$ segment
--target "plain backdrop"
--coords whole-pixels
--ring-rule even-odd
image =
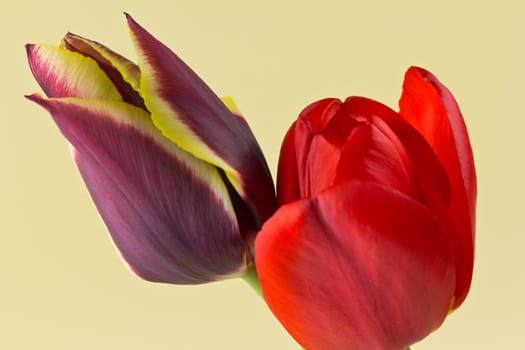
[[[0,186],[0,349],[78,350],[91,349],[300,349],[262,302],[241,279],[200,286],[179,286],[146,283],[129,273],[115,252],[104,227],[71,160],[67,144],[44,110],[24,99],[22,95],[40,91],[27,66],[24,44],[30,42],[58,43],[67,30],[97,40],[133,59],[135,58],[122,11],[127,12],[181,56],[219,95],[233,95],[260,142],[274,175],[282,136],[301,109],[311,102],[324,97],[368,96],[396,108],[404,72],[410,65],[420,65],[434,72],[452,91],[459,102],[469,129],[477,166],[479,187],[476,264],[471,292],[465,304],[447,319],[442,327],[413,348],[418,350],[524,348],[525,276],[523,213],[524,203],[524,115],[523,111],[525,71],[524,24],[524,1],[315,1],[109,1],[44,1],[4,2],[0,6],[1,71]]]

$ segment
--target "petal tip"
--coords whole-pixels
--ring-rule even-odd
[[[407,70],[405,74],[405,78],[413,75],[417,75],[419,78],[424,79],[427,83],[429,80],[434,80],[436,79],[434,75],[428,70],[422,67],[418,66],[410,66]]]
[[[52,108],[52,102],[49,100],[44,96],[38,93],[34,93],[32,94],[24,95],[24,97],[30,101],[35,103],[49,112],[51,112]]]
[[[71,39],[75,39],[80,38],[80,36],[69,31],[64,35],[63,41],[64,40]]]
[[[37,47],[37,45],[33,43],[28,43],[24,45],[29,62],[31,65],[31,61],[35,53],[35,51]]]
[[[134,28],[140,25],[138,25],[138,24],[130,14],[126,12],[123,12],[123,13],[125,17],[129,27]]]
[[[138,39],[133,39],[139,41],[141,40],[137,38],[142,38],[145,36],[149,36],[150,35],[148,31],[143,27],[129,14],[125,12],[124,12],[127,22],[129,30],[130,28],[132,38],[136,38]]]
[[[35,93],[28,95],[24,95],[25,98],[37,104],[45,109],[49,111],[49,110],[51,106],[48,99],[45,97],[37,93]]]
[[[38,103],[43,102],[44,98],[39,94],[35,93],[32,94],[24,95],[24,97],[31,101]]]

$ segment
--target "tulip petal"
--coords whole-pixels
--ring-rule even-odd
[[[280,152],[277,179],[277,201],[278,207],[301,197],[299,184],[298,165],[296,155],[295,137],[296,123],[298,122],[294,122],[289,129],[283,140]]]
[[[370,122],[362,122],[357,125],[343,148],[337,168],[335,182],[339,183],[351,180],[368,181],[381,184],[401,192],[412,198],[417,198],[417,182],[412,175],[413,165],[409,155],[399,139],[386,124],[379,117],[372,117]]]
[[[43,45],[27,44],[26,48],[29,64],[32,72],[35,78],[45,93],[49,97],[74,97],[90,99],[101,99],[118,101],[122,100],[121,96],[111,81],[107,76],[100,68],[95,61],[78,53],[72,52],[63,48],[47,45]]]
[[[99,66],[107,75],[118,90],[124,101],[145,109],[144,103],[139,94],[140,71],[137,65],[98,42],[87,39],[69,32],[63,39],[63,46],[69,51],[78,52],[84,56],[89,57],[96,61]]]
[[[334,98],[328,98],[313,103],[306,107],[300,114],[296,122],[292,125],[283,141],[281,148],[278,172],[277,184],[278,201],[280,205],[296,199],[313,196],[331,186],[335,178],[337,165],[343,145],[354,123],[349,119],[350,125],[343,123],[333,122],[341,107],[341,101]]]
[[[222,102],[228,109],[231,113],[238,117],[242,118],[241,112],[240,111],[233,98],[229,96],[223,96],[225,97],[220,97],[220,99]]]
[[[397,113],[385,105],[373,100],[361,97],[348,97],[342,106],[345,110],[344,114],[353,116],[355,119],[363,118],[371,123],[378,120],[383,121],[387,127],[382,127],[383,133],[389,128],[395,136],[403,145],[412,164],[408,166],[410,170],[410,174],[417,187],[418,197],[415,198],[433,210],[449,203],[450,199],[450,184],[446,172],[431,148],[422,136],[412,127]],[[394,150],[401,152],[400,147],[395,146]],[[407,160],[402,161],[407,164]]]
[[[332,129],[328,126],[340,109],[341,101],[337,99],[325,99],[310,105],[301,112],[295,126],[295,145],[297,157],[297,166],[299,177],[299,185],[302,197],[309,197],[314,196],[332,185],[336,172],[336,168],[340,155],[340,148],[342,143],[339,139],[333,140],[332,138],[345,133],[342,129],[340,133],[334,133]]]
[[[403,88],[403,93],[399,102],[400,114],[422,134],[431,146],[446,170],[451,184],[451,199],[449,209],[450,214],[459,234],[461,242],[458,247],[461,257],[458,261],[456,300],[452,308],[456,309],[464,300],[470,287],[472,275],[474,255],[475,211],[477,191],[476,176],[472,151],[466,127],[457,103],[448,89],[431,73],[421,68],[411,67],[406,73]]]
[[[264,225],[256,240],[256,264],[264,296],[270,308],[295,339],[306,349],[404,349],[427,335],[441,324],[446,316],[452,299],[455,285],[454,258],[450,251],[447,236],[439,223],[428,209],[401,193],[379,185],[354,181],[331,189],[312,199],[296,201],[283,206]]]
[[[280,204],[283,193],[298,185],[301,194],[287,200],[314,196],[335,184],[354,179],[372,181],[389,185],[417,199],[431,208],[448,206],[450,189],[447,174],[425,139],[398,114],[386,106],[376,101],[360,97],[348,97],[344,103],[337,99],[325,99],[314,103],[304,109],[290,130],[283,143],[277,183]]]
[[[185,63],[168,48],[156,39],[127,15],[128,22],[137,53],[141,73],[140,90],[148,109],[152,114],[152,120],[164,135],[186,151],[198,158],[215,165],[223,170],[226,176],[240,196],[249,204],[256,218],[256,222],[260,225],[273,213],[275,206],[275,196],[270,173],[258,144],[245,121],[234,116],[215,94]]]
[[[183,151],[166,139],[152,124],[148,113],[141,109],[122,102],[86,100],[70,98],[58,99],[46,99],[33,94],[30,99],[41,105],[49,111],[60,129],[73,147],[78,168],[99,211],[106,224],[116,246],[133,271],[147,280],[174,283],[201,283],[243,273],[250,258],[248,244],[240,233],[227,189],[217,169]]]

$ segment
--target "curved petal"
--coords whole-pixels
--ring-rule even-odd
[[[141,72],[140,91],[147,107],[151,112],[153,121],[166,137],[191,154],[224,170],[226,176],[239,194],[250,206],[255,214],[257,223],[261,225],[275,210],[275,194],[270,173],[258,144],[246,123],[240,118],[235,117],[211,90],[179,57],[140,26],[128,14],[127,19],[136,49]]]
[[[417,183],[413,176],[413,165],[409,156],[401,141],[382,119],[372,115],[367,122],[360,122],[355,128],[343,148],[337,168],[335,184],[352,180],[367,181],[381,184],[401,192],[412,198],[418,198],[417,191]]]
[[[225,105],[232,114],[244,120],[240,111],[233,98],[229,96],[222,96],[224,97],[220,97],[221,102]]]
[[[422,134],[431,146],[446,170],[451,184],[451,198],[449,211],[453,221],[460,235],[461,243],[458,248],[462,253],[462,259],[458,261],[456,301],[453,308],[457,308],[464,300],[469,290],[472,276],[474,254],[475,210],[477,193],[476,176],[472,151],[466,127],[457,103],[448,89],[431,73],[421,68],[411,67],[406,73],[403,88],[403,92],[399,102],[400,114]]]
[[[299,184],[299,180],[296,155],[295,136],[296,122],[294,122],[285,136],[281,146],[278,166],[277,181],[277,202],[279,207],[285,204],[301,197]]]
[[[96,61],[99,66],[106,74],[118,90],[124,101],[139,107],[145,108],[144,103],[139,94],[140,71],[137,65],[106,47],[98,42],[87,39],[72,33],[67,33],[63,40],[63,44],[66,49],[70,51],[77,52]]]
[[[282,207],[265,223],[256,241],[256,263],[264,296],[272,311],[296,340],[306,349],[403,349],[424,337],[440,325],[446,316],[452,299],[455,285],[454,262],[445,232],[427,208],[398,192],[375,184],[353,182],[327,190],[316,199],[296,201]]]
[[[74,97],[90,99],[100,99],[120,101],[122,97],[106,74],[101,69],[95,61],[78,53],[72,52],[62,48],[46,45],[27,44],[26,49],[29,64],[32,72],[35,78],[45,93],[49,97]]]
[[[341,148],[339,144],[333,143],[329,136],[340,135],[339,129],[336,133],[327,130],[326,125],[335,115],[339,110],[341,102],[335,99],[326,99],[308,107],[300,115],[296,122],[295,139],[295,143],[297,159],[297,169],[299,176],[299,184],[301,197],[305,198],[314,196],[329,187],[333,182],[336,172],[336,168],[339,161]]]
[[[411,175],[416,183],[418,195],[416,199],[420,201],[425,205],[432,209],[448,204],[450,200],[450,185],[447,174],[431,148],[421,135],[397,113],[385,105],[373,100],[361,97],[350,97],[345,100],[343,107],[346,114],[351,116],[356,119],[363,119],[370,123],[379,119],[387,125],[382,128],[384,132],[389,129],[402,144],[402,147],[396,145],[396,151],[404,147],[411,162]]]
[[[47,99],[34,95],[29,98],[41,105],[50,112],[59,128],[74,148],[77,165],[92,197],[106,224],[115,244],[133,271],[147,280],[174,283],[202,283],[242,273],[251,256],[249,245],[240,234],[232,204],[221,176],[215,167],[195,158],[171,143],[152,124],[149,115],[144,110],[121,102],[72,99]]]
[[[342,147],[353,125],[353,120],[347,119],[348,123],[339,123],[339,113],[342,101],[334,98],[328,98],[313,103],[306,107],[300,114],[296,122],[292,125],[293,131],[289,132],[283,143],[280,156],[278,180],[278,192],[283,190],[288,192],[287,196],[294,194],[294,187],[298,187],[299,192],[296,198],[288,198],[287,201],[314,196],[332,185],[335,177]],[[283,193],[278,193],[279,198],[283,198]]]
[[[348,97],[343,104],[339,99],[326,99],[316,102],[305,108],[293,126],[294,140],[289,135],[285,138],[280,156],[285,157],[291,153],[290,149],[294,148],[294,165],[298,174],[297,178],[301,198],[312,197],[334,184],[354,179],[372,181],[389,185],[415,198],[431,208],[448,206],[450,189],[447,174],[432,150],[421,135],[415,130],[398,114],[386,106],[376,101],[360,97]],[[283,168],[278,177],[278,192],[284,190],[279,182],[292,181],[293,176],[288,178],[289,169]],[[286,167],[293,167],[287,159],[280,161],[280,168],[287,162]]]

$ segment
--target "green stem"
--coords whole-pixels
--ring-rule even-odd
[[[245,275],[244,274],[243,278],[252,288],[260,297],[263,297],[261,286],[258,277],[257,271],[255,267],[255,264],[251,264],[248,268]]]

